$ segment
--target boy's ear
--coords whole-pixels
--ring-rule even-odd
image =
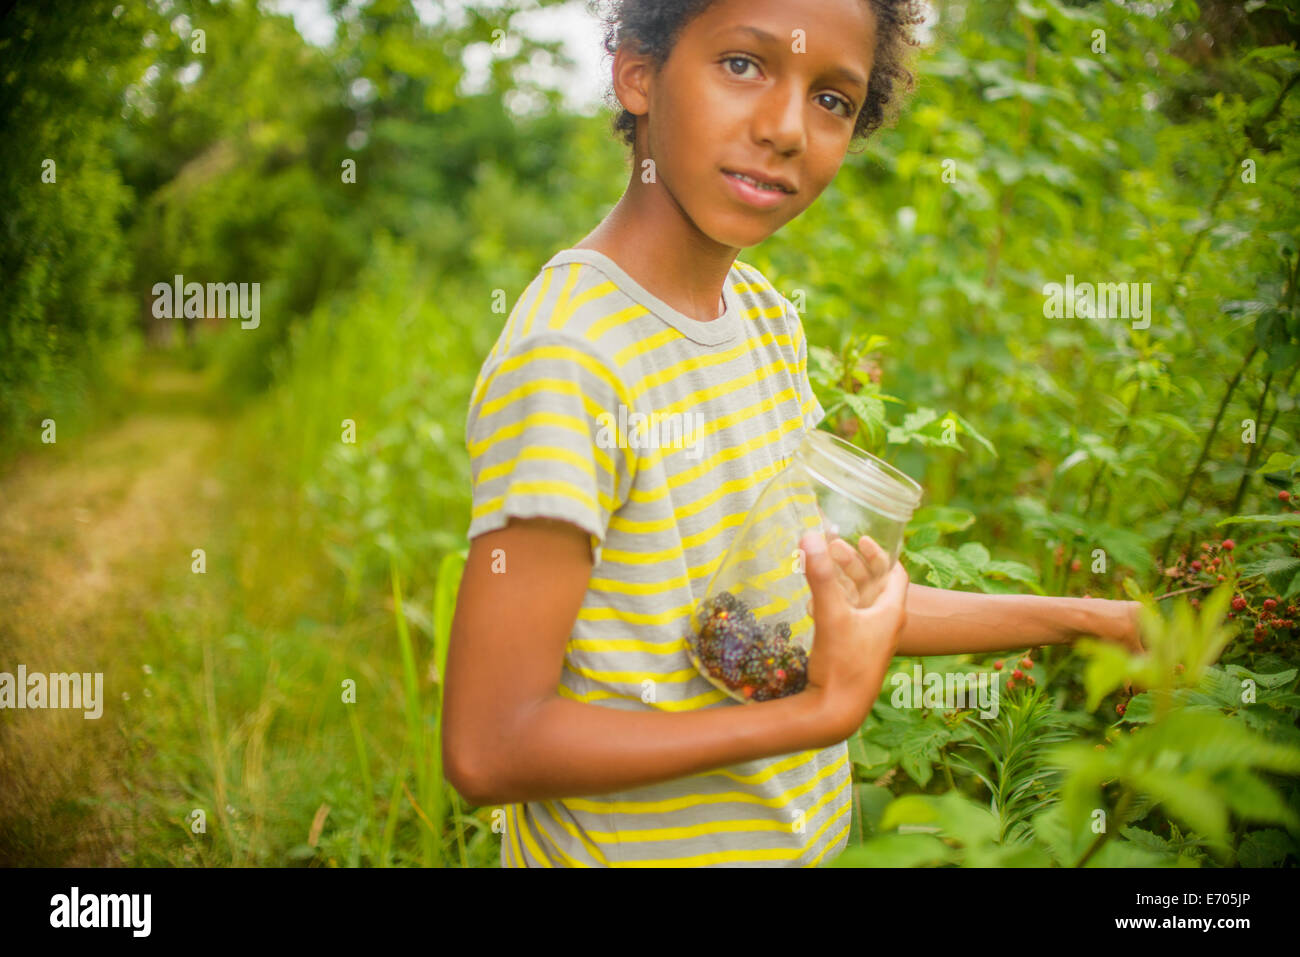
[[[649,103],[653,73],[653,65],[649,56],[635,53],[629,49],[630,43],[623,43],[615,53],[612,68],[613,89],[623,107],[635,116],[643,116],[649,112]]]

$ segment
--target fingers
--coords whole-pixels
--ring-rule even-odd
[[[835,538],[828,545],[832,557],[836,563],[836,575],[849,603],[856,607],[861,605],[861,591],[865,584],[865,568],[855,552],[843,539]]]
[[[889,557],[879,545],[868,536],[864,535],[859,540],[859,550],[855,552],[850,544],[842,539],[831,541],[830,549],[839,566],[854,585],[854,594],[849,598],[856,607],[867,607],[874,602],[884,587],[889,567]]]
[[[871,605],[863,610],[866,615],[887,617],[896,614],[905,616],[906,596],[910,580],[906,569],[900,561],[894,565],[881,581],[879,593]]]
[[[890,569],[889,556],[878,543],[868,536],[864,535],[859,540],[859,548],[871,579],[883,578]]]
[[[1131,641],[1130,647],[1133,653],[1140,655],[1148,652],[1142,633],[1141,603],[1137,601],[1130,601],[1129,606],[1129,620],[1132,624]]]
[[[825,538],[820,532],[812,531],[805,534],[799,544],[805,555],[805,572],[812,595],[809,612],[817,622],[827,627],[836,628],[848,617],[851,607],[837,579],[837,566],[830,554]]]

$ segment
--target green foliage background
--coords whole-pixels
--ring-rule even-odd
[[[462,437],[469,390],[511,304],[547,257],[586,234],[620,196],[628,168],[604,116],[569,115],[554,92],[524,82],[519,67],[561,50],[510,28],[519,3],[467,7],[464,18],[423,25],[408,2],[330,3],[340,27],[331,48],[306,44],[288,19],[246,2],[93,2],[57,19],[48,5],[21,4],[0,23],[0,221],[0,454],[14,469],[39,453],[42,421],[56,419],[64,442],[131,412],[129,380],[156,353],[204,375],[233,429],[217,468],[244,495],[212,552],[222,592],[199,613],[160,601],[134,657],[155,662],[156,704],[123,727],[132,799],[101,812],[131,818],[141,837],[118,851],[123,863],[496,864],[492,808],[466,808],[441,778],[437,739],[442,664],[469,519],[469,470]],[[1115,597],[1142,596],[1170,656],[1118,722],[1110,720],[1122,680],[1148,665],[1084,648],[1046,650],[1034,689],[1013,693],[997,723],[934,709],[893,709],[887,690],[855,741],[854,845],[837,864],[1294,865],[1299,859],[1296,632],[1278,629],[1264,646],[1225,617],[1228,592],[1188,568],[1198,541],[1237,536],[1228,589],[1295,602],[1300,586],[1296,515],[1275,502],[1295,481],[1300,319],[1295,293],[1300,244],[1300,59],[1296,12],[1285,3],[943,2],[935,42],[919,59],[919,86],[897,125],[873,137],[808,212],[743,255],[801,307],[811,346],[810,374],[832,427],[922,480],[928,504],[912,524],[904,557],[914,580],[958,589]],[[174,276],[262,283],[262,327],[151,318],[149,288]],[[1044,284],[1076,281],[1151,283],[1150,328],[1121,319],[1045,315]],[[483,94],[460,92],[463,52],[507,32]],[[229,807],[199,836],[179,825],[194,804]],[[1174,586],[1205,585],[1203,609],[1150,599]],[[32,861],[39,843],[9,822],[8,856]],[[990,670],[992,659],[926,659],[937,670]],[[357,681],[357,705],[334,702],[341,675]],[[316,843],[304,841],[321,803],[333,809]],[[1102,837],[1088,826],[1097,807],[1119,819]],[[1239,700],[1243,678],[1264,690],[1252,704]],[[357,422],[357,444],[339,442],[342,420]],[[41,181],[44,159],[55,159],[57,182]],[[1206,634],[1231,631],[1206,658]]]

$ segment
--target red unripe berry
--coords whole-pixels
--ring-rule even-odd
[[[1202,563],[1198,560],[1193,560],[1190,564],[1191,569],[1197,572],[1201,571],[1202,567]]]
[[[1027,676],[1025,679],[1029,686],[1033,686],[1036,684],[1034,676]]]
[[[1018,668],[1012,671],[1012,679],[1019,679],[1024,677],[1023,672]]]
[[[1233,597],[1231,604],[1232,608],[1238,611],[1243,610],[1247,607],[1247,602],[1243,596],[1238,595]]]
[[[1217,582],[1221,582],[1225,580],[1225,576],[1221,574],[1220,574],[1218,575],[1217,576]]]
[[[1277,605],[1276,600],[1272,598],[1264,599],[1263,605],[1264,611],[1272,611]]]
[[[1289,491],[1283,490],[1278,493],[1278,499],[1283,502],[1287,502],[1291,499],[1291,495]]]
[[[1024,669],[1029,670],[1033,668],[1033,663],[1032,658],[1026,657],[1021,659],[1020,664]]]
[[[1000,671],[1003,667],[1003,661],[997,660],[993,664],[994,669]]]
[[[1235,544],[1234,540],[1230,539],[1225,539],[1221,544],[1222,549],[1227,551],[1231,551],[1235,548]]]
[[[1010,690],[1015,687],[1015,683],[1014,678],[1010,678],[1007,682],[1007,689]]]
[[[1123,716],[1126,712],[1126,704],[1122,702],[1116,705],[1116,710],[1119,715]]]

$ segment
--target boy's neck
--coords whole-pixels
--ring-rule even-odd
[[[686,316],[705,323],[721,317],[725,310],[722,287],[739,251],[736,247],[723,247],[703,236],[658,183],[643,184],[635,170],[626,192],[602,222],[573,247],[592,249],[609,257],[646,290]]]

